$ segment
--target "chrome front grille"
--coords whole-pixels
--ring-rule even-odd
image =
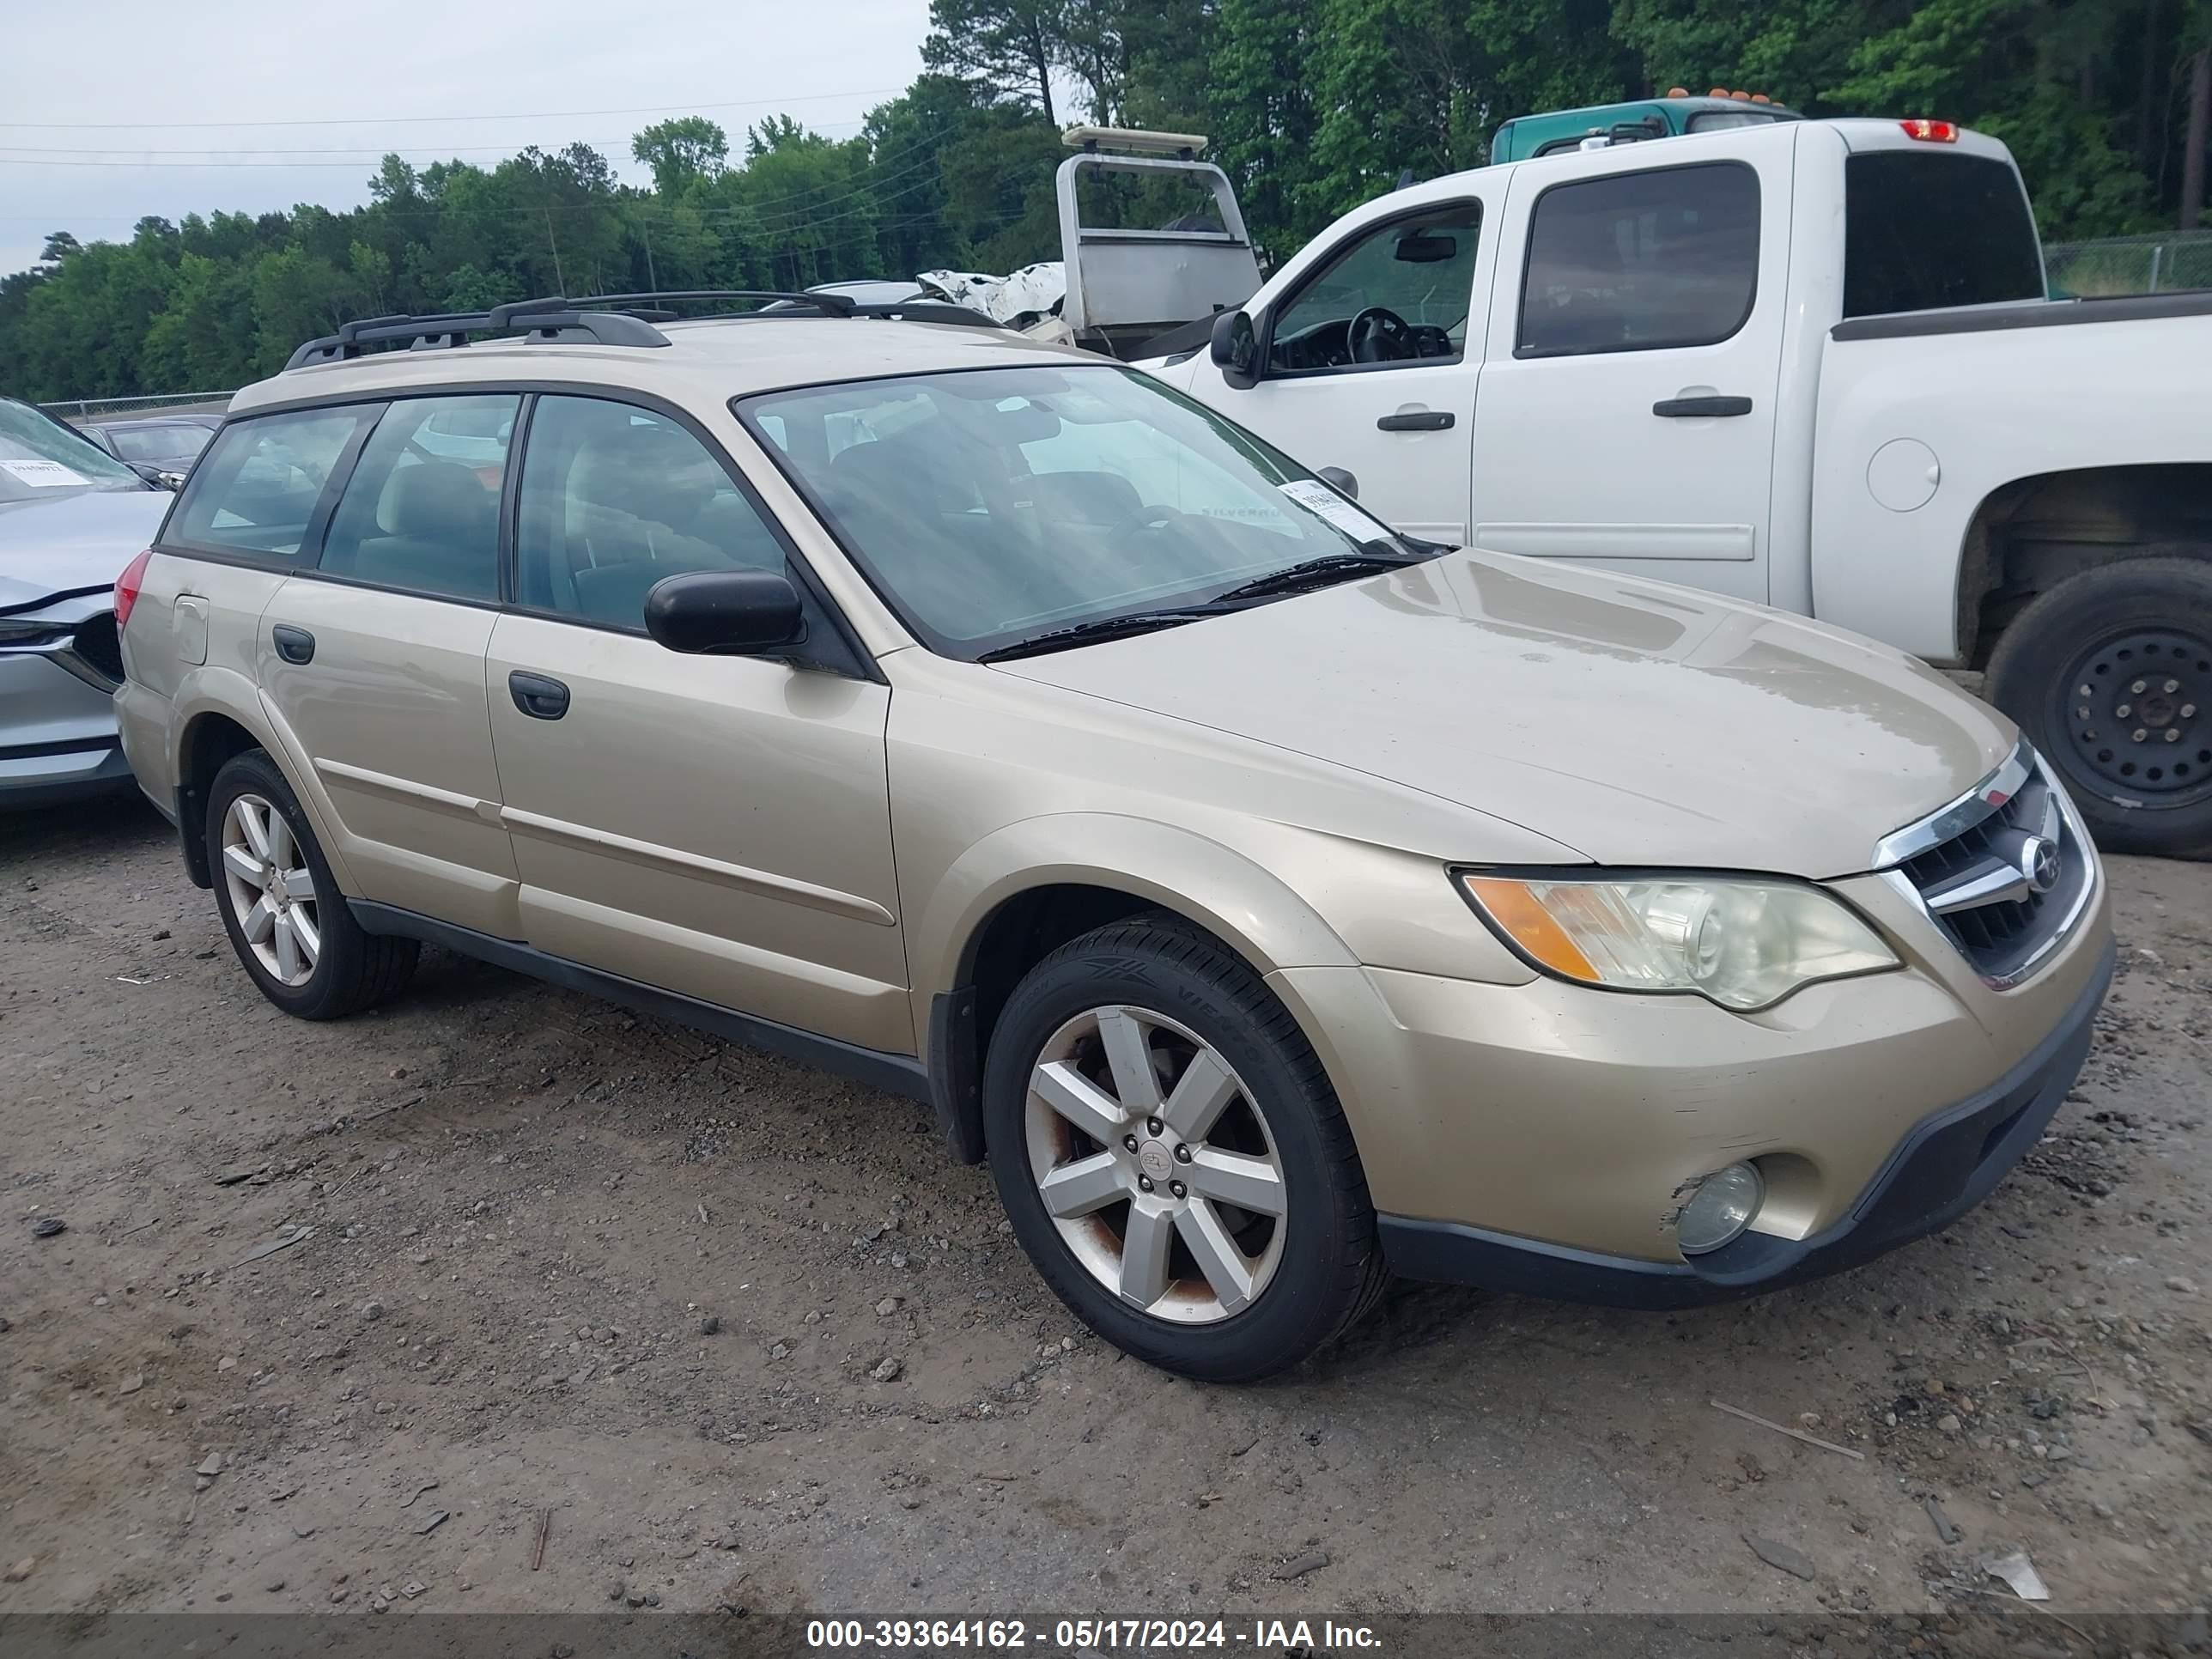
[[[2023,743],[1998,770],[1960,799],[1882,840],[1875,856],[1988,983],[2001,988],[2021,982],[2066,937],[2085,908],[2095,880],[2094,853],[2064,796],[2039,757]]]

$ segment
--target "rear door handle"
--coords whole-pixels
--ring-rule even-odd
[[[563,683],[552,678],[518,670],[509,673],[510,693],[517,708],[526,715],[544,720],[558,720],[568,712],[570,698],[569,688]]]
[[[304,665],[313,660],[316,641],[311,632],[290,624],[277,623],[272,627],[272,639],[280,657],[288,663]]]
[[[1399,411],[1379,417],[1376,423],[1377,429],[1386,431],[1435,431],[1450,428],[1455,423],[1455,414],[1445,410]]]
[[[1658,401],[1651,406],[1654,416],[1671,418],[1707,416],[1728,417],[1747,416],[1753,410],[1753,398],[1743,396],[1711,395],[1708,396],[1679,397]]]

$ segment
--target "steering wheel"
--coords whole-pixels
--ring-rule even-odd
[[[1109,541],[1117,541],[1128,534],[1162,529],[1190,515],[1171,505],[1143,505],[1125,514],[1107,529],[1106,535]]]
[[[1347,326],[1347,346],[1354,362],[1370,363],[1407,359],[1416,355],[1411,326],[1395,313],[1379,306],[1368,306],[1354,314]]]

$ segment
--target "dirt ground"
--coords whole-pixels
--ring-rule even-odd
[[[2115,859],[2120,973],[2081,1085],[2045,1141],[1986,1204],[1951,1231],[1854,1273],[1736,1307],[1677,1315],[1622,1314],[1407,1285],[1339,1347],[1284,1381],[1243,1390],[1194,1386],[1121,1359],[1078,1327],[1024,1265],[982,1171],[952,1166],[916,1105],[435,951],[410,994],[381,1014],[323,1026],[289,1021],[254,993],[159,820],[135,804],[0,824],[0,1613],[116,1610],[608,1609],[991,1612],[1052,1607],[1133,1613],[1308,1605],[1354,1610],[1937,1611],[2002,1589],[1980,1560],[2024,1547],[2063,1609],[2188,1609],[2212,1594],[2208,1110],[2212,1112],[2212,867]],[[1714,1410],[1716,1399],[1859,1451],[1856,1460]],[[1808,1580],[1754,1553],[1746,1533],[1800,1553]]]

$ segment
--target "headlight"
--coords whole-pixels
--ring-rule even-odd
[[[1844,905],[1814,887],[1790,883],[1694,878],[1626,880],[1511,878],[1470,872],[1458,876],[1464,890],[1502,935],[1534,964],[1565,979],[1620,989],[1658,992],[1695,991],[1731,1011],[1746,1012],[1767,1007],[1807,983],[1895,967],[1899,960],[1874,932]]]
[[[36,646],[65,640],[74,630],[75,624],[12,619],[0,620],[0,647]]]

